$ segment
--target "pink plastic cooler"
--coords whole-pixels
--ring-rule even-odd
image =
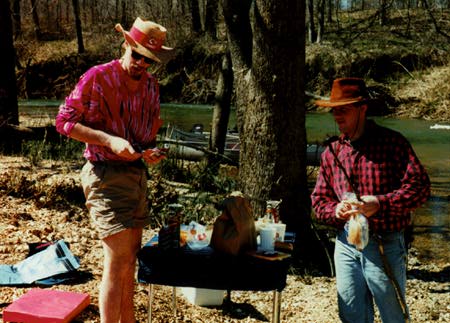
[[[36,288],[31,290],[9,305],[3,312],[3,322],[10,322],[43,323],[68,323],[86,308],[90,303],[90,296],[86,293],[79,293],[63,291],[40,289]]]

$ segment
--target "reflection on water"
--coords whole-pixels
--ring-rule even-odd
[[[443,197],[432,196],[428,202],[421,208],[416,211],[414,217],[414,229],[415,239],[412,245],[420,251],[420,259],[424,261],[432,261],[436,263],[448,263],[450,260],[450,212],[448,194],[448,189],[447,191],[447,196]]]
[[[432,195],[429,201],[415,212],[414,220],[415,228],[415,240],[413,244],[420,252],[423,260],[444,261],[449,261],[450,247],[450,210],[449,206],[450,186],[450,130],[440,129],[429,129],[435,122],[420,120],[404,120],[378,117],[374,118],[377,123],[401,132],[411,143],[416,153],[429,173],[432,184]],[[211,106],[162,104],[161,109],[161,117],[167,126],[168,122],[184,130],[190,130],[194,124],[200,123],[204,125],[205,130],[209,130],[213,111]],[[330,114],[322,114],[308,113],[306,120],[306,126],[308,142],[321,142],[328,136],[338,134],[338,130]],[[60,101],[33,101],[19,101],[19,111],[21,117],[36,118],[43,118],[51,122],[56,114]],[[234,112],[230,115],[229,129],[233,128],[236,123]]]

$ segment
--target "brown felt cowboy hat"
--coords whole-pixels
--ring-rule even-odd
[[[152,21],[145,21],[138,17],[129,31],[125,31],[120,24],[116,24],[115,29],[123,34],[126,41],[132,48],[132,50],[157,62],[163,62],[168,60],[172,55],[173,48],[167,47],[163,45],[166,39],[167,32],[166,28]]]
[[[365,83],[363,79],[359,78],[351,77],[346,78],[339,78],[334,81],[332,86],[331,93],[329,100],[317,100],[315,103],[316,105],[324,107],[332,107],[330,108],[341,106],[358,103],[364,103],[370,100],[369,94]]]

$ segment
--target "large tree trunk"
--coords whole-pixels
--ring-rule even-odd
[[[7,0],[5,1],[0,1],[0,47],[3,53],[2,55],[3,59],[0,65],[0,127],[9,124],[19,125],[18,113],[17,90],[15,71],[15,52],[13,42],[12,23],[10,7],[10,2]]]
[[[278,0],[223,0],[223,9],[227,27],[234,74],[237,106],[236,114],[241,143],[239,173],[241,189],[251,199],[255,217],[264,213],[266,200],[281,200],[280,213],[282,221],[286,223],[288,230],[297,232],[297,259],[310,262],[311,256],[317,255],[317,250],[311,240],[315,238],[311,226],[309,191],[307,187],[306,162],[306,144],[304,88],[305,46],[305,2],[296,0],[285,0],[281,6]]]

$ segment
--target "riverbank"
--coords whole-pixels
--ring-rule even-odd
[[[326,33],[321,43],[305,43],[305,92],[327,97],[333,78],[345,76],[357,76],[365,79],[373,95],[384,103],[383,114],[404,118],[417,118],[450,123],[450,54],[448,39],[441,34],[432,30],[427,15],[423,10],[404,10],[399,9],[390,13],[389,24],[365,26],[373,19],[376,12],[368,10],[341,13],[340,20],[327,25]],[[86,50],[82,55],[77,53],[77,39],[38,41],[20,36],[15,41],[18,63],[17,69],[18,95],[19,99],[54,99],[61,100],[70,93],[80,76],[91,66],[103,63],[118,57],[118,50],[122,37],[113,31],[112,24],[99,34],[87,33],[84,38]],[[171,40],[176,54],[173,60],[165,65],[151,65],[150,70],[160,81],[161,103],[214,104],[216,87],[222,58],[227,48],[226,34],[222,33],[216,40],[197,34]],[[448,30],[450,10],[443,9],[436,13],[443,30]],[[314,98],[306,97],[307,109],[314,109]]]
[[[17,191],[0,191],[0,264],[14,264],[24,259],[28,251],[28,243],[63,239],[68,243],[73,254],[80,258],[81,266],[79,270],[84,274],[84,278],[66,285],[56,285],[48,288],[89,293],[93,302],[74,322],[99,323],[98,305],[98,286],[101,275],[101,245],[91,226],[86,210],[78,198],[79,186],[78,180],[79,166],[55,161],[43,161],[36,166],[32,166],[29,160],[23,157],[0,156],[0,179],[15,184]],[[408,269],[407,300],[413,322],[429,323],[443,323],[450,321],[450,260],[443,258],[438,262],[421,260],[421,244],[416,244],[411,250]],[[288,277],[288,284],[282,295],[281,323],[325,323],[338,322],[335,285],[335,278],[316,275],[291,272]],[[181,297],[178,298],[178,318],[180,322],[205,322],[249,323],[268,322],[271,314],[271,293],[236,292],[232,293],[233,305],[230,312],[225,312],[223,307],[207,308],[191,305]],[[171,289],[167,287],[158,287],[155,293],[153,318],[155,323],[167,323],[172,315],[171,304]],[[135,305],[138,322],[145,322],[147,313],[147,295],[146,286],[136,285]],[[0,313],[9,304],[32,287],[4,287],[0,288]],[[33,179],[38,179],[40,187],[47,195],[38,199],[21,197]],[[77,202],[70,202],[61,198],[61,192],[68,194]],[[145,230],[144,242],[149,239],[155,231]]]

